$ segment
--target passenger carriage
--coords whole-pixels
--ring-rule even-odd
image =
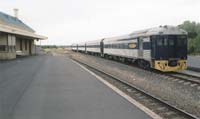
[[[92,41],[86,42],[85,48],[86,46],[86,53],[92,54],[95,55],[100,55],[101,51],[100,50],[100,44],[101,40],[94,40],[96,41]]]
[[[77,51],[85,53],[83,52],[86,52],[86,43],[84,42],[85,43],[80,43],[79,42]]]
[[[78,44],[72,44],[71,47],[72,51],[77,51],[78,49]]]

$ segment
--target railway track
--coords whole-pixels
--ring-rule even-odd
[[[102,77],[102,78],[118,88],[142,104],[153,111],[157,114],[164,118],[169,119],[200,119],[200,118],[185,111],[173,105],[168,102],[153,95],[129,83],[114,76],[113,75],[103,71],[85,63],[79,61],[75,59],[71,59],[73,60],[84,66],[93,72]]]
[[[194,67],[188,67],[188,71],[189,70],[197,72],[200,72],[200,68]]]
[[[168,77],[168,76],[175,79],[179,79],[183,80],[187,82],[189,82],[194,85],[196,85],[194,84],[200,85],[200,76],[196,76],[191,74],[181,73],[179,72],[165,73],[152,69],[151,72],[156,73],[162,75],[164,75]],[[127,65],[135,67],[140,69],[144,70],[146,70],[139,67],[135,64],[126,63],[121,61],[116,60],[112,60],[114,61],[126,64]],[[198,73],[200,73],[200,68],[198,71],[194,70],[190,70]]]
[[[182,80],[184,85],[188,85],[189,84],[193,87],[197,85],[200,86],[200,76],[198,76],[190,74],[183,73],[179,72],[175,72],[165,73],[152,69],[151,71],[150,69],[150,72],[166,76],[167,79],[169,77],[175,80],[180,79],[178,80]],[[141,68],[135,65],[126,64],[126,65],[133,66],[133,67],[141,69],[147,71],[147,70]],[[196,72],[199,73],[200,73],[200,72]]]
[[[148,71],[150,71],[150,72],[158,74],[163,76],[167,76],[165,77],[167,78],[171,77],[170,78],[175,80],[176,81],[177,79],[182,81],[179,82],[182,82],[183,85],[190,85],[192,87],[199,86],[200,88],[200,77],[194,75],[188,74],[178,72],[164,73],[153,69]],[[139,67],[135,64],[131,64],[127,62],[123,62],[119,60],[108,59],[106,60],[110,60],[125,64],[126,65],[127,65],[137,68],[147,71],[148,70],[143,69]],[[196,71],[194,71],[198,73],[200,72]]]
[[[166,74],[176,79],[181,79],[191,83],[194,84],[200,85],[200,77],[198,76],[193,75],[184,73],[176,72],[172,72],[174,73],[170,73]]]
[[[153,70],[148,70],[151,72],[162,75],[166,76],[167,79],[169,77],[174,79],[175,80],[179,79],[183,81],[183,84],[184,82],[186,86],[187,85],[189,84],[193,87],[197,85],[199,85],[200,87],[200,76],[198,76],[190,74],[183,73],[179,72],[175,72],[165,73],[152,69]],[[147,71],[147,70],[141,68],[134,64],[126,63],[120,61],[114,60],[115,61],[126,64],[126,65],[133,66],[133,67],[141,69]],[[199,73],[200,73],[199,71],[193,71]]]

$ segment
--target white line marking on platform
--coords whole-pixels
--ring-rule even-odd
[[[105,80],[101,77],[97,75],[93,72],[83,66],[77,62],[71,59],[70,59],[71,61],[78,65],[83,69],[85,70],[98,79],[103,83],[113,90],[121,96],[127,100],[131,103],[136,106],[147,114],[154,119],[164,119],[158,115],[143,105],[132,98],[128,95],[123,92],[116,87],[111,84]]]

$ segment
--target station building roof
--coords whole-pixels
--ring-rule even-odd
[[[19,35],[20,35],[33,38],[35,39],[39,39],[42,40],[47,39],[47,37],[35,34],[35,31],[30,27],[23,22],[19,19],[15,17],[9,15],[2,12],[0,12],[0,31],[3,32]]]

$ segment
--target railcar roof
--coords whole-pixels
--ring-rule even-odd
[[[154,28],[153,28],[137,31],[136,31],[132,33],[125,35],[116,37],[106,38],[104,40],[105,42],[110,41],[126,40],[135,38],[140,37],[144,37],[152,35],[187,35],[187,32],[184,30],[174,26],[162,26]]]
[[[142,36],[145,35],[143,36],[147,35],[145,36],[154,35],[161,35],[159,34],[168,35],[183,35],[183,34],[187,35],[187,32],[184,30],[174,26],[169,26],[165,25],[167,26],[162,26],[154,28],[144,30],[140,31],[137,31],[130,34],[128,34],[132,37],[137,36],[135,37],[140,36]]]
[[[86,44],[95,44],[100,43],[102,39],[98,39],[100,40],[87,41]]]
[[[122,36],[113,37],[109,38],[105,38],[104,41],[109,41],[120,40],[124,39],[123,40],[127,39],[131,39],[131,36],[129,35],[124,35]]]
[[[78,45],[85,45],[85,42],[80,42],[82,43],[78,43]]]
[[[72,44],[71,45],[71,46],[75,46],[78,45],[74,43]]]

